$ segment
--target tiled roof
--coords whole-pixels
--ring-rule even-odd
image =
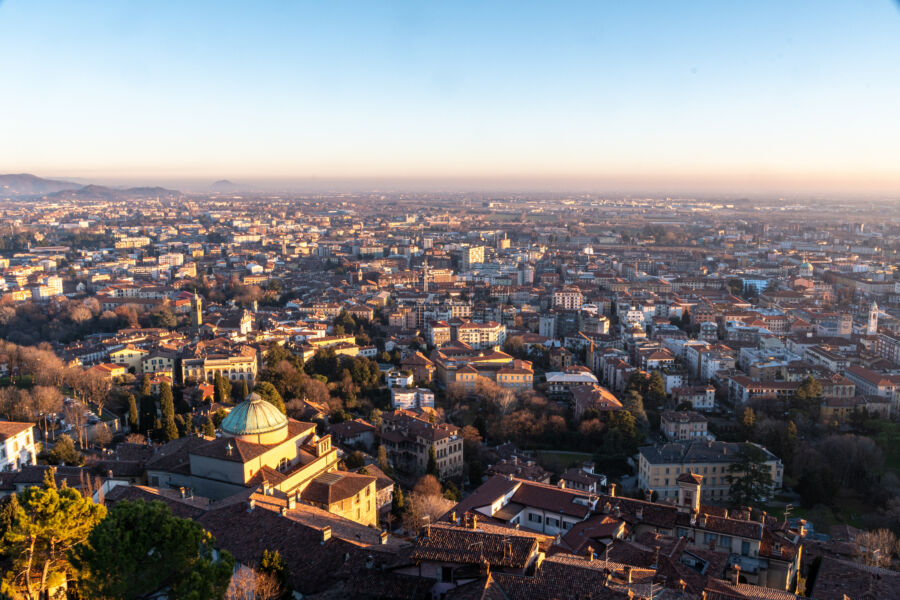
[[[538,543],[532,536],[517,535],[512,531],[505,533],[490,533],[445,523],[440,523],[426,527],[417,539],[416,545],[411,554],[411,559],[462,564],[479,565],[485,562],[493,566],[522,569],[528,565],[537,551]]]

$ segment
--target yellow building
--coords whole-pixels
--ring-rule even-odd
[[[319,437],[315,432],[315,424],[290,419],[256,394],[250,394],[247,399],[231,410],[221,424],[222,436],[217,438],[189,437],[170,442],[148,463],[147,471],[150,484],[155,487],[188,488],[196,495],[216,499],[221,499],[250,488],[262,486],[296,497],[318,476],[337,469],[337,451],[332,447],[330,436]]]
[[[134,370],[135,374],[139,375],[144,372],[142,364],[144,357],[148,356],[150,352],[132,345],[128,344],[123,347],[110,352],[110,362],[115,364],[124,365],[127,370]]]
[[[300,495],[303,502],[367,526],[376,526],[378,522],[378,510],[376,498],[376,477],[346,472],[335,471],[321,475],[313,480]]]

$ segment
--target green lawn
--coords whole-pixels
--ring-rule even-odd
[[[572,453],[555,451],[539,450],[536,453],[538,458],[538,462],[547,469],[556,473],[561,473],[568,468],[574,466],[580,466],[585,462],[593,459],[593,455],[589,453],[573,452]]]

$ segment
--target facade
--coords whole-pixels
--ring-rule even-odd
[[[565,310],[580,310],[583,302],[583,296],[580,290],[575,287],[565,287],[554,292],[552,300],[553,307]]]
[[[395,409],[405,409],[410,410],[422,408],[434,408],[434,395],[433,391],[427,388],[399,388],[395,387],[391,389],[391,395],[392,407]]]
[[[34,433],[34,423],[0,421],[0,471],[17,471],[24,465],[36,465],[37,451]]]
[[[364,525],[375,527],[378,522],[378,510],[376,486],[376,478],[372,476],[338,471],[332,471],[316,477],[301,493],[300,497],[303,502]]]
[[[702,441],[672,442],[657,446],[646,446],[639,449],[638,487],[658,493],[660,498],[669,499],[677,498],[678,491],[677,480],[681,474],[690,472],[702,475],[705,483],[703,488],[704,500],[719,502],[729,501],[730,486],[728,479],[730,465],[734,463],[740,451],[741,444],[711,440]],[[770,468],[773,482],[773,491],[782,487],[783,466],[780,460],[765,448],[760,447],[767,455],[766,465]]]
[[[665,411],[660,416],[660,429],[669,441],[686,441],[700,439],[706,439],[708,435],[707,430],[707,418],[698,413],[693,411]]]
[[[318,476],[337,469],[337,451],[332,447],[330,436],[319,437],[315,432],[315,424],[299,422],[289,418],[255,394],[231,410],[221,424],[221,437],[210,439],[202,437],[186,437],[168,443],[147,465],[148,480],[153,487],[190,489],[193,494],[213,499],[220,499],[248,489],[264,485],[290,496],[296,496]]]
[[[459,475],[463,472],[463,443],[457,427],[446,423],[439,424],[431,422],[416,412],[401,409],[384,415],[381,432],[383,444],[386,448],[389,460],[394,467],[414,474],[425,474],[428,463],[430,450],[434,449],[438,470],[442,479]]]

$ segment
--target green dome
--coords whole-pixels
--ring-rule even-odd
[[[250,393],[247,398],[228,413],[221,423],[221,429],[226,433],[236,436],[241,436],[261,434],[277,431],[286,427],[288,423],[287,417],[274,406],[255,393]]]

